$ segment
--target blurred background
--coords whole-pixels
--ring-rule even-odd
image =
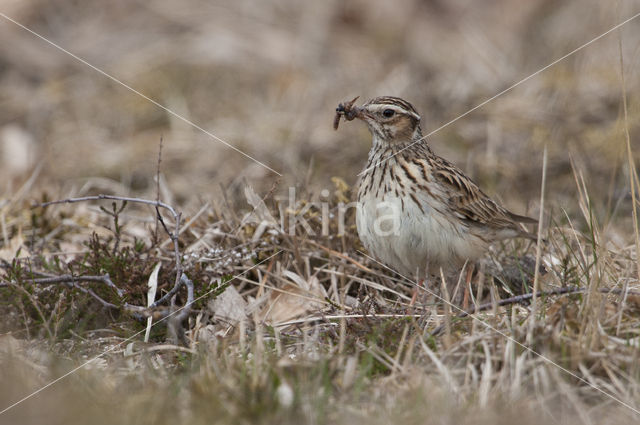
[[[87,260],[86,252],[106,252],[93,232],[110,242],[110,215],[84,203],[63,209],[32,210],[32,201],[102,193],[155,199],[159,149],[161,139],[160,198],[184,212],[184,220],[203,217],[181,236],[185,254],[184,266],[194,281],[213,282],[254,264],[253,233],[245,233],[240,209],[250,209],[243,189],[250,184],[259,196],[283,197],[296,185],[300,199],[319,197],[322,189],[333,190],[336,176],[353,186],[369,152],[371,137],[362,122],[342,122],[337,132],[332,125],[337,103],[359,95],[362,101],[381,95],[400,96],[413,103],[422,116],[423,133],[428,134],[640,12],[640,0],[224,0],[0,0],[0,264],[22,255],[51,267],[43,254],[61,255],[72,274]],[[373,423],[393,422],[386,417],[410,418],[414,410],[444,423],[508,423],[538,423],[543,414],[557,422],[579,411],[585,423],[602,423],[593,412],[613,423],[623,423],[595,393],[535,359],[521,364],[526,357],[489,333],[473,332],[445,355],[455,380],[465,380],[454,400],[437,374],[424,355],[399,374],[395,370],[408,329],[405,325],[390,377],[367,356],[357,365],[370,377],[347,384],[357,367],[323,354],[336,340],[305,331],[289,341],[302,362],[273,362],[257,348],[253,370],[232,335],[211,332],[211,340],[231,340],[190,370],[182,355],[166,362],[112,352],[116,374],[106,374],[101,362],[77,380],[47,391],[12,412],[5,423],[57,423],[116,422],[131,416],[136,423],[169,423],[200,416],[206,424],[257,414],[278,418],[276,383],[300,383],[304,411],[316,411]],[[545,221],[573,228],[548,239],[566,241],[566,246],[545,245],[545,251],[562,259],[563,279],[584,274],[589,288],[637,283],[629,177],[628,130],[633,162],[640,152],[640,16],[435,133],[428,141],[436,152],[458,165],[488,192],[517,214],[538,215],[544,148],[548,150]],[[624,308],[589,297],[581,304],[553,304],[541,317],[541,337],[533,345],[566,367],[626,401],[637,395],[637,298],[625,296],[630,316],[622,321]],[[135,333],[127,320],[95,313],[81,293],[65,307],[57,292],[36,292],[51,323],[73,336],[53,348],[35,351],[28,363],[0,368],[0,396],[13,402],[72,368],[49,364],[45,352],[87,356]],[[127,236],[155,239],[129,264],[111,263],[113,279],[141,301],[157,254],[170,250],[169,243],[156,244],[152,211],[147,209],[137,222],[127,217]],[[318,270],[351,272],[340,263],[358,247],[354,230],[327,242],[333,253],[318,264],[314,239],[302,255],[315,287],[330,286]],[[290,290],[303,277],[302,259],[288,255],[256,272],[260,293],[242,283],[237,286],[253,310],[274,263],[273,286]],[[395,347],[399,326],[362,327],[353,321],[347,346],[371,339],[374,349]],[[20,306],[28,340],[30,327],[20,294],[0,300],[5,326],[15,326]],[[521,313],[500,321],[505,333],[520,338]],[[52,42],[134,89],[137,94],[45,41]],[[387,309],[393,305],[382,297],[366,298],[357,311],[368,313],[372,300]],[[165,265],[160,275],[160,291],[173,285],[173,270]],[[219,142],[209,132],[276,171],[272,171]],[[535,404],[514,402],[534,387]],[[300,243],[268,237],[269,242],[290,249]],[[599,234],[605,250],[591,249],[592,232]],[[366,287],[340,281],[349,290],[368,295]],[[355,396],[328,391],[332,381]],[[142,96],[147,96],[205,131],[193,126]],[[602,328],[617,322],[615,341]],[[365,278],[388,282],[383,273],[366,273]],[[404,355],[404,368],[413,355],[413,341]],[[26,268],[14,261],[12,269],[33,271],[30,259]],[[44,40],[8,20],[7,16],[42,36]],[[305,314],[316,309],[314,302],[305,301]],[[502,253],[533,251],[532,245]],[[137,374],[143,361],[151,373]],[[225,375],[218,377],[218,357]],[[622,105],[626,95],[628,120]]]
[[[354,185],[370,146],[370,136],[362,123],[343,123],[336,133],[331,126],[336,105],[359,94],[363,100],[380,95],[404,96],[423,114],[423,129],[426,134],[639,12],[640,1],[554,0],[521,1],[497,0],[355,0],[304,2],[289,0],[248,1],[90,0],[0,0],[1,12],[283,174],[279,191],[292,184],[316,188],[331,187],[335,175]],[[278,176],[0,16],[0,193],[8,197],[33,175],[33,186],[55,197],[102,192],[155,197],[155,179],[160,138],[163,142],[161,170],[165,200],[187,207],[220,197],[222,188],[231,192],[248,182],[264,195]],[[576,185],[570,159],[583,175],[600,214],[606,219],[629,212],[627,161],[623,117],[619,46],[622,42],[632,148],[638,147],[640,18],[615,31],[442,130],[428,139],[435,151],[459,165],[493,195],[521,214],[538,202],[543,146],[549,149],[548,181],[551,204],[575,212]]]

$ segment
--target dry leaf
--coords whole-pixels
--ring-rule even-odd
[[[253,207],[253,211],[245,215],[242,221],[243,223],[257,223],[258,225],[252,236],[252,240],[254,241],[259,239],[267,228],[272,227],[278,228],[278,223],[271,214],[268,208],[260,196],[257,195],[251,186],[245,186],[245,196],[249,204]]]
[[[150,307],[154,302],[156,294],[158,283],[158,274],[161,267],[161,262],[157,263],[149,277],[148,284],[147,307]],[[144,338],[144,342],[148,342],[151,328],[152,324],[152,317],[148,317],[147,322],[147,326]]]
[[[325,305],[323,301],[326,296],[326,292],[314,275],[307,280],[296,274],[290,271],[285,271],[283,274],[295,283],[286,284],[280,291],[272,291],[270,299],[265,307],[266,311],[262,315],[264,321],[273,325],[284,323],[308,313],[317,311]]]
[[[246,302],[238,292],[235,287],[229,285],[222,294],[218,295],[214,300],[209,301],[208,306],[209,310],[213,313],[214,319],[224,321],[234,326],[246,317]]]

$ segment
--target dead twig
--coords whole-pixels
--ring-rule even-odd
[[[118,200],[124,202],[129,202],[154,206],[159,220],[172,241],[174,246],[174,257],[176,273],[174,288],[179,286],[182,275],[182,265],[179,247],[179,240],[181,220],[182,213],[175,210],[172,206],[158,200],[154,201],[140,198],[138,198],[99,194],[99,195],[74,198],[69,198],[61,200],[47,202],[35,205],[35,207],[46,207],[59,204],[106,200]],[[159,211],[160,207],[170,212],[174,219],[175,223],[175,227],[173,232],[169,231]]]
[[[543,292],[523,294],[512,297],[486,303],[474,307],[457,315],[456,319],[464,318],[478,312],[488,310],[496,306],[502,306],[522,303],[531,300],[535,297],[543,297],[558,295],[584,293],[590,288],[580,287],[565,287]],[[606,294],[613,294],[618,295],[623,294],[640,295],[640,291],[636,291],[611,288],[599,288],[598,292]],[[436,336],[441,333],[444,328],[444,325],[440,325],[433,330],[430,334],[432,336]]]
[[[170,299],[176,294],[182,285],[183,284],[182,279],[175,284],[174,285],[171,290],[166,293],[166,294],[156,301],[150,306],[151,308],[156,307]]]
[[[159,146],[158,157],[156,173],[156,202],[159,203],[160,201],[160,174],[162,154],[163,140],[163,136],[160,137]],[[154,240],[154,244],[157,244],[158,240],[158,218],[156,215],[154,235],[153,236]]]
[[[183,284],[187,287],[187,299],[183,306],[176,310],[175,301],[175,295],[172,299],[170,310],[171,311],[169,320],[167,323],[167,339],[176,343],[182,343],[186,345],[185,330],[183,326],[183,321],[189,316],[194,300],[193,282],[183,274],[180,281]]]
[[[92,297],[102,304],[105,308],[120,309],[120,307],[105,300],[94,292],[92,289],[83,287],[77,283],[80,282],[101,282],[114,289],[121,298],[125,293],[115,285],[111,280],[108,274],[100,276],[77,276],[67,275],[38,278],[31,279],[30,282],[34,284],[54,284],[61,283],[71,288],[74,288]],[[9,282],[0,281],[0,287],[14,287],[23,290],[19,285]],[[39,310],[39,309],[36,305],[36,309]]]
[[[75,282],[69,281],[65,281],[64,284],[68,286],[72,287],[84,293],[89,295],[95,299],[104,306],[102,307],[118,310],[121,308],[105,300],[96,294],[93,290],[89,288],[85,288],[81,286]]]
[[[176,217],[180,214],[174,210],[174,208],[167,204],[160,201],[155,201],[139,198],[126,197],[111,195],[100,194],[98,195],[74,198],[69,198],[61,200],[51,201],[34,205],[34,207],[40,207],[45,208],[52,205],[69,203],[73,203],[102,200],[116,200],[150,205],[160,207],[170,211],[173,216]]]
[[[356,260],[346,255],[334,250],[324,246],[310,239],[307,239],[303,241],[309,243],[312,245],[323,250],[329,254],[340,258],[352,263],[357,267],[364,271],[369,273],[373,273],[373,270],[363,265]]]
[[[184,273],[179,281],[187,287],[187,299],[185,303],[183,308],[181,309],[180,313],[175,316],[175,322],[181,322],[190,314],[192,305],[194,301],[194,288],[193,283]]]
[[[78,276],[68,275],[54,276],[39,278],[31,279],[30,282],[37,284],[51,284],[69,282],[101,282],[105,284],[115,290],[120,297],[124,296],[124,291],[117,287],[112,281],[109,274],[98,276]]]

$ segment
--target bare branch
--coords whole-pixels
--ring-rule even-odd
[[[153,201],[140,198],[127,197],[99,194],[99,195],[74,198],[69,198],[61,200],[45,202],[46,203],[37,204],[33,207],[47,207],[51,205],[70,203],[74,203],[91,201],[102,200],[117,200],[150,205],[160,207],[170,211],[175,219],[179,214],[169,205],[160,201]]]
[[[114,284],[110,278],[109,274],[98,276],[79,276],[67,275],[55,276],[31,279],[31,282],[37,284],[49,284],[69,282],[101,282],[105,284],[115,290],[120,297],[124,296],[124,291],[119,288]]]
[[[568,294],[585,293],[589,288],[582,287],[565,287],[541,292],[523,294],[479,305],[457,315],[456,318],[463,318],[481,311],[489,310],[495,306],[493,305],[502,306],[522,303],[534,299],[534,296],[538,297]],[[626,290],[621,289],[599,288],[598,292],[606,294],[617,294],[615,295],[625,294],[640,295],[639,291]],[[431,333],[432,336],[436,336],[444,329],[444,325],[440,325],[434,329]]]
[[[89,288],[85,288],[79,285],[75,282],[69,282],[65,282],[65,284],[91,296],[103,305],[103,307],[117,310],[121,309],[116,305],[108,302],[99,296],[92,290]]]
[[[179,287],[182,274],[182,268],[181,257],[179,249],[179,239],[181,219],[182,212],[178,212],[171,206],[158,200],[154,201],[140,198],[127,197],[99,194],[99,195],[65,199],[37,204],[36,207],[47,207],[51,205],[92,201],[107,200],[117,200],[127,202],[136,203],[154,206],[156,209],[157,215],[162,224],[173,243],[174,247],[174,251],[176,275],[175,279],[174,288]],[[172,233],[165,225],[159,212],[159,208],[163,208],[169,211],[172,215],[175,221],[175,228]]]
[[[176,321],[179,322],[183,321],[190,313],[192,305],[194,301],[194,290],[193,283],[184,273],[179,281],[187,287],[187,299],[182,310],[180,312],[176,317]]]

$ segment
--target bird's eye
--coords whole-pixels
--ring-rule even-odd
[[[382,114],[383,114],[383,116],[388,118],[392,117],[395,113],[396,112],[392,109],[385,109]]]

